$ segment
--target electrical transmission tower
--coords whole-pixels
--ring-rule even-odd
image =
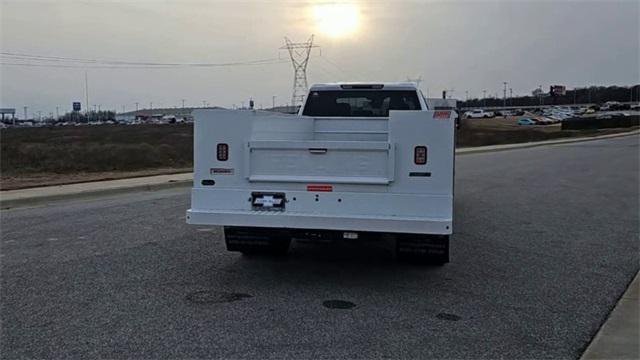
[[[294,70],[294,74],[293,89],[291,103],[292,106],[302,105],[306,94],[308,90],[308,87],[306,71],[310,55],[312,48],[316,48],[319,46],[313,45],[314,36],[312,35],[306,42],[298,43],[293,43],[285,36],[285,45],[279,49],[284,50],[288,50]]]

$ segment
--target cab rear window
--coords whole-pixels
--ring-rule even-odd
[[[304,110],[303,115],[310,116],[321,116],[326,117],[330,116],[341,117],[387,117],[390,110],[421,110],[421,106],[416,91],[382,90],[340,91],[312,91],[309,95]]]

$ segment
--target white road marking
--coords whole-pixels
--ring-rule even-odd
[[[59,239],[57,238],[48,238],[47,241],[56,241]]]
[[[212,228],[200,228],[198,229],[197,230],[197,231],[202,232],[212,232],[216,229]]]

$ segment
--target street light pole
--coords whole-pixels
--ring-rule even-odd
[[[506,98],[507,86],[508,82],[503,82],[504,87],[503,90],[503,107],[506,107]]]
[[[542,107],[543,101],[542,98],[543,100],[542,93],[543,95],[542,89],[542,85],[539,85],[539,97],[540,107],[541,105]]]
[[[483,89],[483,107],[486,107],[486,94],[487,90],[485,89]]]

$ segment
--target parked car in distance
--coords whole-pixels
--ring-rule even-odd
[[[621,102],[613,101],[607,101],[600,109],[600,111],[608,111],[623,110],[624,108],[623,104],[619,103]]]
[[[488,112],[481,109],[474,109],[474,110],[466,112],[465,115],[466,118],[491,118],[495,116],[493,112]]]
[[[522,118],[517,121],[518,126],[519,125],[537,125],[538,123],[539,122],[535,120],[530,118]]]

